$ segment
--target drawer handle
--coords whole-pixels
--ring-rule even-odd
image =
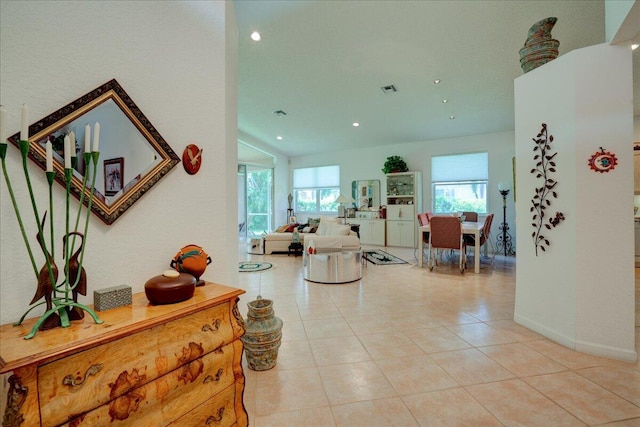
[[[217,423],[218,422],[222,421],[224,411],[224,407],[222,407],[218,409],[216,416],[209,416],[206,421],[206,424],[209,425],[215,422]]]
[[[224,371],[221,367],[214,376],[209,375],[204,379],[203,384],[205,384],[209,382],[216,382],[220,381],[220,379]]]
[[[203,325],[201,329],[204,332],[213,331],[211,332],[216,332],[218,331],[220,327],[222,322],[220,319],[217,319],[213,321],[211,325],[207,324]]]
[[[89,376],[97,374],[103,367],[103,364],[96,364],[90,366],[86,372],[83,379],[80,381],[76,381],[76,378],[71,374],[64,377],[62,383],[69,386],[74,387],[83,385]]]

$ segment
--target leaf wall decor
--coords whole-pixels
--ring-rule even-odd
[[[538,256],[538,249],[545,252],[550,243],[549,239],[542,234],[543,231],[552,229],[565,219],[564,214],[557,212],[545,222],[546,211],[551,205],[551,198],[557,198],[558,194],[555,188],[558,182],[550,177],[551,173],[556,172],[556,164],[554,160],[558,152],[551,153],[551,145],[553,142],[553,135],[548,135],[547,125],[542,123],[540,132],[532,139],[535,144],[534,149],[533,147],[535,167],[531,169],[530,173],[534,174],[536,178],[541,180],[541,185],[535,188],[535,192],[534,196],[531,200],[530,212],[532,213],[532,226],[534,230],[531,235],[534,243],[536,256]]]

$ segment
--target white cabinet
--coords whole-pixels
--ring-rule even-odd
[[[383,219],[368,219],[361,218],[357,219],[349,219],[349,224],[359,224],[359,230],[360,240],[361,244],[385,246],[385,237],[386,229],[385,225],[386,221]]]
[[[414,230],[415,225],[414,221],[387,221],[387,246],[414,247],[416,230]]]
[[[417,231],[417,213],[422,212],[422,180],[420,172],[405,172],[399,173],[387,174],[386,192],[387,200],[387,211],[386,242],[388,246],[416,247],[418,234]]]

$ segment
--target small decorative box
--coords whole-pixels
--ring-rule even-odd
[[[123,306],[132,304],[132,291],[131,286],[123,285],[106,288],[94,291],[94,309],[97,311],[104,311]]]

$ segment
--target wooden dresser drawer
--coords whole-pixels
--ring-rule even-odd
[[[129,391],[121,396],[87,413],[78,416],[65,425],[74,427],[83,426],[108,426],[129,425],[154,427],[167,425],[189,411],[227,388],[235,390],[234,384],[236,375],[234,366],[239,366],[242,352],[242,344],[238,340],[189,363],[151,382]],[[228,412],[233,412],[233,405]]]
[[[43,426],[54,426],[68,421],[70,416],[81,414],[115,399],[166,374],[232,342],[235,338],[230,319],[231,308],[229,303],[223,303],[205,310],[186,316],[103,345],[42,366],[38,370],[38,388]],[[213,358],[228,357],[231,351],[227,349],[224,355],[213,354]],[[219,366],[232,366],[230,362]],[[65,413],[60,412],[60,408],[65,408]]]
[[[236,413],[234,409],[236,398],[236,390],[233,384],[220,393],[210,398],[202,404],[170,424],[175,427],[192,426],[229,427],[237,425]]]

